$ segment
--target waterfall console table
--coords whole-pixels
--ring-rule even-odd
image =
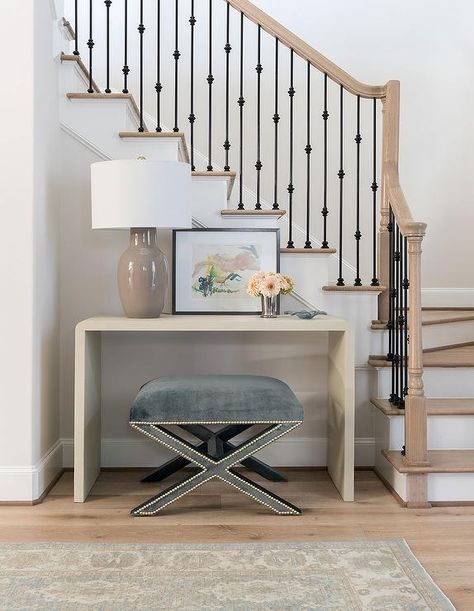
[[[75,335],[75,417],[74,440],[74,500],[80,503],[85,501],[100,472],[101,420],[101,335],[108,332],[121,332],[125,333],[142,332],[154,333],[179,332],[185,333],[202,332],[216,333],[223,332],[251,333],[255,332],[282,333],[288,332],[307,334],[328,333],[329,340],[328,367],[328,443],[327,462],[328,472],[344,501],[352,501],[354,497],[354,343],[352,330],[346,320],[324,315],[311,320],[302,320],[292,317],[283,316],[276,319],[264,319],[257,316],[237,315],[177,315],[151,319],[133,319],[122,317],[97,317],[86,319],[77,325]]]

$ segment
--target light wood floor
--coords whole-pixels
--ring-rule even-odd
[[[42,504],[32,507],[0,506],[0,541],[99,541],[122,542],[196,542],[381,539],[404,538],[423,565],[459,610],[474,610],[474,507],[440,507],[427,510],[409,510],[401,508],[371,471],[356,471],[356,502],[343,503],[325,472],[309,470],[287,470],[290,482],[267,485],[305,510],[301,517],[273,515],[250,499],[221,482],[209,482],[194,493],[183,498],[159,516],[133,519],[128,513],[131,508],[157,491],[160,484],[139,484],[140,471],[103,472],[86,504],[74,504],[72,500],[72,473],[65,473]]]

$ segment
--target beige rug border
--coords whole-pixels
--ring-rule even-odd
[[[370,540],[362,539],[335,541],[255,542],[191,543],[140,543],[91,541],[87,542],[48,541],[36,542],[0,542],[0,551],[16,549],[66,547],[70,549],[105,548],[113,547],[125,551],[155,548],[178,550],[184,550],[231,548],[235,549],[252,547],[266,549],[304,548],[313,547],[319,548],[330,547],[376,548],[382,544],[390,546],[399,561],[403,560],[404,564],[400,563],[401,568],[409,573],[409,577],[413,583],[412,575],[424,581],[423,586],[430,589],[430,594],[437,596],[440,604],[444,604],[447,610],[457,611],[449,599],[440,588],[412,551],[405,539],[399,539],[392,539]]]

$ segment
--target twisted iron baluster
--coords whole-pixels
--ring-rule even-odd
[[[360,97],[358,94],[357,99],[357,131],[355,139],[356,145],[356,230],[354,235],[356,243],[356,277],[354,282],[354,286],[362,286],[362,282],[360,276],[360,241],[361,237],[360,224],[360,144],[362,140],[360,132]]]
[[[138,132],[144,132],[143,109],[143,94],[144,68],[143,64],[144,58],[144,37],[145,27],[143,23],[143,0],[140,0],[140,22],[138,28],[139,36],[140,40],[139,61],[139,125]]]
[[[226,43],[224,47],[226,55],[225,66],[225,140],[223,146],[225,153],[225,160],[224,171],[230,171],[229,158],[230,143],[229,138],[229,82],[230,76],[229,69],[230,53],[232,48],[230,44],[230,6],[227,2],[226,9]]]
[[[214,80],[212,72],[212,0],[209,0],[209,58],[208,65],[209,67],[207,79],[208,87],[208,160],[207,171],[213,171],[212,160],[212,87]]]
[[[278,84],[279,40],[277,37],[275,40],[275,70],[274,113],[273,117],[274,127],[274,197],[272,209],[277,210],[279,209],[278,198],[278,129],[280,118],[278,111]]]
[[[240,93],[238,101],[239,109],[239,199],[238,210],[244,210],[243,195],[243,116],[243,112],[245,101],[243,96],[244,90],[244,79],[243,75],[244,63],[244,15],[242,11],[240,14],[240,75],[239,79],[240,89]]]
[[[263,70],[261,62],[261,26],[258,24],[257,37],[257,63],[256,67],[257,79],[257,130],[256,134],[257,142],[257,159],[255,165],[257,174],[256,177],[256,201],[255,210],[261,210],[260,194],[261,190],[261,171],[263,166],[261,160],[261,74]]]
[[[294,52],[292,48],[290,51],[290,86],[288,91],[290,108],[289,112],[290,116],[289,119],[290,123],[289,136],[289,183],[287,188],[288,194],[289,218],[289,231],[287,248],[294,248],[294,243],[292,238],[293,212],[293,196],[294,192],[293,177],[293,165],[294,143],[294,97],[295,93],[294,84]]]
[[[188,117],[190,125],[190,142],[191,154],[190,158],[191,166],[191,170],[195,172],[194,155],[194,125],[196,118],[194,112],[194,35],[196,20],[194,6],[194,0],[191,0],[191,15],[189,21],[191,29],[190,52],[190,113]]]
[[[338,172],[339,184],[339,260],[339,277],[337,281],[337,286],[345,286],[343,275],[343,182],[345,174],[343,167],[344,155],[343,124],[343,95],[344,89],[342,85],[340,87],[340,168]]]
[[[310,79],[311,75],[310,71],[311,67],[309,60],[307,63],[307,116],[306,125],[307,131],[306,135],[307,143],[305,147],[306,157],[306,235],[306,239],[304,248],[312,248],[312,244],[310,238],[310,215],[311,193],[311,155],[312,149],[310,141],[311,139],[311,83]]]
[[[379,281],[377,277],[377,195],[378,185],[376,180],[377,176],[376,163],[377,165],[377,119],[376,115],[377,111],[377,101],[375,97],[373,100],[373,180],[371,186],[373,203],[372,208],[372,239],[373,243],[372,248],[373,252],[372,259],[373,275],[371,283],[371,286],[379,286]]]
[[[179,41],[179,29],[178,27],[179,17],[178,0],[175,0],[175,48],[173,53],[174,63],[174,123],[173,132],[179,132],[178,119],[178,95],[179,91],[178,84],[178,78],[179,74],[178,69],[178,65],[180,54],[178,47]]]
[[[124,64],[122,70],[124,80],[122,92],[126,95],[128,92],[128,77],[130,70],[128,64],[128,0],[124,0]]]
[[[106,84],[105,93],[111,93],[110,84],[110,7],[112,3],[112,0],[105,0],[104,3],[106,7]]]
[[[160,0],[157,0],[157,34],[156,57],[156,81],[155,85],[156,99],[156,109],[157,119],[156,132],[162,132],[161,119],[161,94],[162,90],[161,75],[161,4]]]
[[[327,218],[328,214],[327,197],[327,178],[328,156],[327,146],[328,144],[328,122],[329,114],[327,108],[327,85],[328,77],[326,73],[324,75],[324,109],[322,115],[324,123],[324,128],[323,145],[324,149],[323,160],[323,207],[321,212],[323,217],[323,235],[322,248],[329,248],[327,237]]]
[[[93,35],[93,15],[92,0],[89,0],[89,38],[87,44],[89,51],[89,82],[88,93],[94,93],[93,82],[93,50],[94,46]]]

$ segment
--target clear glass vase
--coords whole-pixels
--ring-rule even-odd
[[[266,297],[261,294],[261,306],[262,311],[261,316],[263,318],[276,318],[278,315],[278,296]]]

